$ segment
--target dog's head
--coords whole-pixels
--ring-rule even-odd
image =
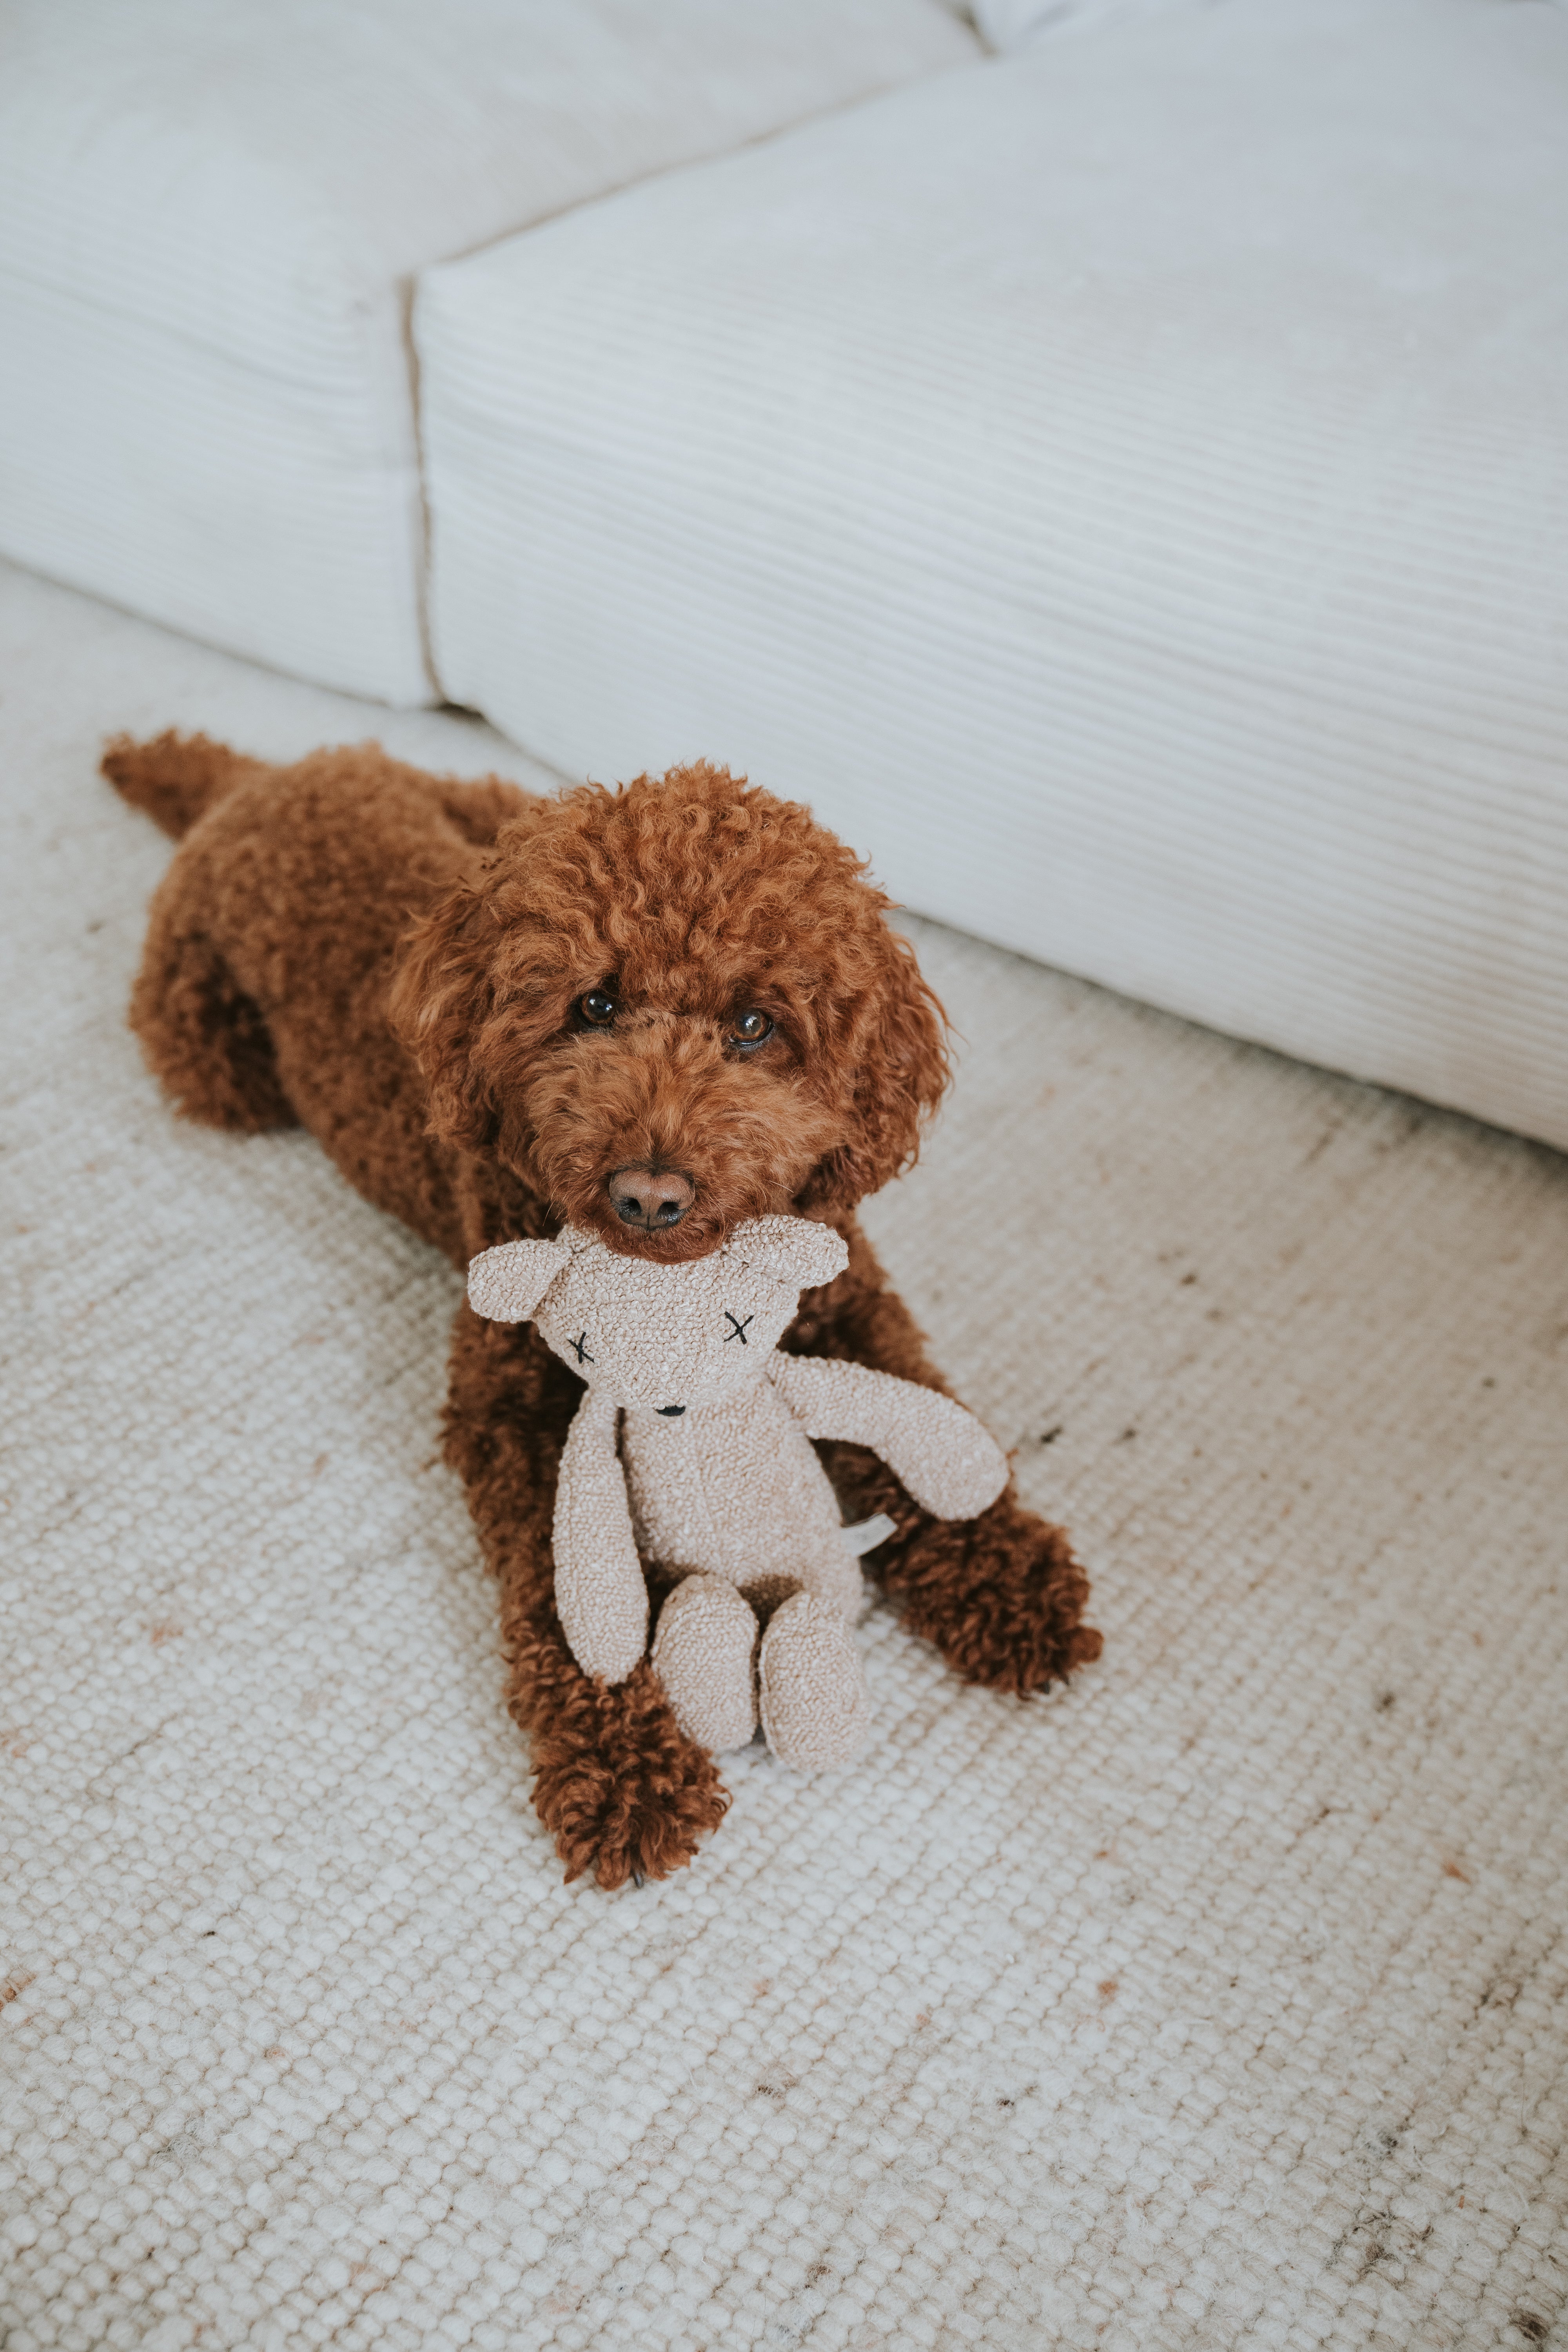
[[[800,1209],[819,1216],[850,1209],[908,1164],[947,1078],[942,1013],[858,858],[800,807],[701,763],[615,789],[581,786],[517,819],[410,937],[395,990],[395,1015],[427,1080],[434,1131],[510,1167],[569,1223],[622,1254],[676,1263],[704,1255],[743,1220]]]
[[[797,1307],[800,1291],[831,1281],[847,1265],[847,1249],[838,1234],[820,1223],[783,1215],[745,1222],[700,1263],[639,1263],[569,1225],[554,1239],[525,1239],[492,1247],[470,1262],[468,1296],[477,1313],[501,1321],[531,1320],[551,1349],[588,1384],[606,1391],[615,1403],[679,1416],[690,1406],[716,1404],[764,1379],[770,1357]]]

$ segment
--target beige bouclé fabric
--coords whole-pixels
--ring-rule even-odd
[[[354,1195],[303,1136],[238,1141],[170,1119],[123,1024],[125,995],[168,845],[98,779],[101,738],[181,724],[279,759],[369,735],[437,770],[540,777],[494,736],[452,714],[398,717],[250,668],[0,566],[0,2325],[23,2352],[1538,2352],[1561,2343],[1568,2167],[1568,1162],[1514,1139],[1235,1045],[924,923],[913,936],[963,1040],[957,1087],[915,1171],[867,1207],[868,1231],[953,1385],[1011,1450],[1025,1500],[1073,1529],[1106,1653],[1066,1691],[1025,1706],[961,1685],[879,1605],[856,1631],[873,1700],[872,1739],[849,1772],[797,1777],[758,1745],[723,1761],[731,1811],[688,1872],[612,1897],[570,1885],[529,1801],[529,1750],[506,1716],[495,1592],[437,1434],[458,1278]]]
[[[762,1727],[771,1751],[781,1759],[819,1769],[846,1767],[858,1756],[869,1729],[870,1702],[845,1613],[818,1593],[805,1589],[788,1597],[769,1620],[762,1637],[758,1664],[758,1705]]]
[[[805,1286],[829,1282],[847,1264],[847,1247],[833,1229],[795,1217],[772,1216],[742,1223],[710,1256],[682,1265],[632,1259],[569,1227],[554,1241],[522,1240],[487,1250],[469,1266],[469,1304],[497,1319],[533,1319],[545,1340],[588,1384],[563,1454],[554,1521],[555,1592],[563,1629],[580,1666],[612,1685],[625,1679],[646,1648],[647,1607],[639,1559],[731,1584],[764,1613],[788,1596],[812,1595],[820,1608],[784,1608],[761,1642],[761,1716],[775,1756],[806,1769],[847,1763],[864,1737],[869,1717],[850,1628],[864,1600],[854,1530],[847,1531],[812,1437],[849,1439],[878,1450],[925,1507],[950,1517],[976,1517],[1005,1486],[1006,1457],[975,1419],[950,1399],[862,1366],[792,1358],[776,1348]],[[732,1635],[733,1615],[714,1594],[691,1594],[654,1643],[653,1658],[683,1727],[708,1744],[742,1745],[752,1737],[752,1661]]]
[[[756,1676],[759,1628],[756,1613],[733,1584],[721,1576],[695,1572],[679,1581],[661,1608],[654,1648],[655,1666],[668,1691],[680,1693],[680,1717],[691,1738],[718,1753],[742,1748],[751,1742],[758,1723]]]
[[[624,1475],[617,1451],[617,1413],[614,1399],[590,1389],[574,1421],[562,1458],[554,1513],[555,1591],[557,1609],[569,1646],[584,1670],[616,1685],[632,1672],[647,1647],[647,1600],[634,1528],[627,1512]]]

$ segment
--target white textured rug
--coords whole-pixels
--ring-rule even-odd
[[[502,1715],[492,1600],[455,1481],[434,1461],[452,1274],[356,1201],[301,1138],[240,1143],[174,1123],[142,1073],[121,1010],[163,844],[95,779],[103,731],[199,725],[273,755],[363,732],[459,772],[526,763],[458,719],[395,718],[263,675],[15,574],[0,576],[4,685],[5,1657],[0,1728],[6,1850],[0,2334],[8,2352],[307,2347],[739,2347],[1505,2348],[1563,2341],[1564,1654],[1568,1593],[1568,1167],[1548,1152],[1229,1044],[934,929],[921,948],[969,1042],[958,1096],[924,1164],[868,1220],[965,1393],[1019,1454],[1029,1497],[1076,1528],[1107,1653],[1068,1694],[1026,1706],[962,1689],[881,1611],[865,1629],[880,1736],[863,1769],[816,1783],[743,1759],[728,1824],[687,1874],[640,1893],[568,1888],[527,1801],[524,1748]]]

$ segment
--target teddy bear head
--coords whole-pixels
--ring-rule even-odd
[[[763,1377],[769,1357],[795,1312],[801,1290],[833,1280],[847,1265],[847,1246],[831,1226],[776,1214],[743,1223],[711,1255],[687,1264],[664,1264],[620,1255],[595,1238],[568,1225],[555,1240],[521,1240],[486,1251],[469,1264],[468,1297],[476,1312],[493,1320],[532,1321],[549,1347],[591,1386],[605,1390],[616,1405],[678,1415],[689,1406],[717,1404]]]

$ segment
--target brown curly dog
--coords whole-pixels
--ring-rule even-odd
[[[806,812],[706,765],[541,798],[497,779],[466,784],[433,778],[363,745],[275,769],[205,740],[111,744],[103,769],[123,795],[182,842],[155,899],[131,1016],[153,1070],[185,1115],[242,1132],[303,1123],[358,1190],[463,1265],[483,1248],[574,1222],[627,1254],[670,1260],[706,1254],[737,1220],[791,1209],[833,1221],[851,1244],[848,1272],[804,1301],[785,1347],[854,1360],[940,1388],[920,1336],[856,1225],[855,1205],[908,1164],[947,1079],[943,1015],[858,861]],[[500,1586],[513,1717],[532,1734],[538,1808],[568,1868],[612,1887],[685,1864],[729,1804],[713,1759],[681,1733],[647,1659],[617,1687],[589,1680],[574,1663],[555,1619],[551,1539],[556,1465],[581,1388],[530,1327],[484,1323],[463,1307],[455,1331],[445,1438]],[[850,1446],[823,1449],[851,1517],[889,1510],[899,1529],[866,1564],[963,1678],[1018,1695],[1038,1690],[1099,1654],[1100,1635],[1080,1622],[1088,1588],[1062,1535],[1005,1496],[975,1522],[946,1525],[921,1514],[876,1457]]]

